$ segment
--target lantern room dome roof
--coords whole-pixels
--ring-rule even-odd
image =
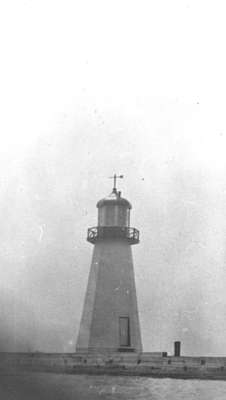
[[[108,205],[120,205],[126,207],[130,209],[132,208],[132,206],[128,200],[124,198],[121,197],[121,192],[116,190],[117,189],[113,189],[112,193],[106,197],[98,201],[97,205],[97,209],[98,208]]]

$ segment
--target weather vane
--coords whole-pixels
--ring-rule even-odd
[[[114,175],[108,178],[113,179],[114,179],[114,184],[113,191],[116,191],[116,183],[118,178],[121,179],[125,177],[122,175],[118,175],[114,174]]]

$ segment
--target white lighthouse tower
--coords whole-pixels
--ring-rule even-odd
[[[88,233],[87,240],[94,245],[93,254],[85,299],[76,348],[76,352],[115,352],[122,351],[141,352],[142,348],[134,274],[131,245],[139,243],[139,230],[130,227],[130,211],[132,207],[128,200],[121,197],[121,192],[117,191],[116,186],[117,175],[114,175],[114,186],[111,194],[97,203],[98,213],[98,227],[93,227],[88,229]]]

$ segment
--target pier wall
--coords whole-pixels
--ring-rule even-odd
[[[139,354],[133,353],[95,354],[75,353],[0,353],[0,373],[19,371],[49,372],[103,374],[150,376],[160,377],[210,379],[222,379],[226,380],[226,357],[184,357],[166,356],[165,353],[143,353]]]

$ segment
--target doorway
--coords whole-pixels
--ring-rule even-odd
[[[126,347],[130,346],[130,330],[129,317],[119,317],[119,337],[120,347]]]

